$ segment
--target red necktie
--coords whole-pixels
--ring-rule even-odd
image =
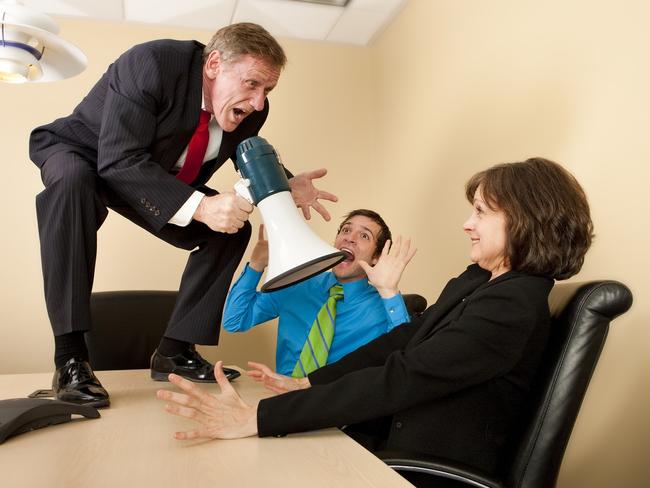
[[[211,116],[209,112],[201,109],[199,123],[189,143],[185,161],[176,178],[190,185],[197,177],[201,168],[206,151],[209,139],[209,133],[208,126]]]

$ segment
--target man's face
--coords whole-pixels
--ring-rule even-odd
[[[360,259],[372,265],[376,264],[378,258],[372,257],[375,253],[377,240],[381,229],[379,225],[373,220],[364,216],[356,215],[344,222],[334,242],[334,246],[338,249],[347,251],[348,256],[345,260],[334,267],[333,272],[339,282],[344,283],[358,280],[366,277],[366,273],[358,263]]]
[[[280,69],[273,66],[264,60],[251,55],[244,55],[229,62],[222,62],[219,51],[213,51],[209,56],[204,66],[203,75],[203,82],[206,110],[213,113],[220,127],[226,132],[233,132],[238,126],[251,112],[263,110],[265,101],[268,94],[277,84],[280,74]]]

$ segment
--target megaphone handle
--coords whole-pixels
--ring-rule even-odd
[[[243,179],[238,180],[234,185],[234,189],[237,194],[247,200],[253,205],[254,203],[252,196],[249,189],[250,184],[250,180],[241,178]]]

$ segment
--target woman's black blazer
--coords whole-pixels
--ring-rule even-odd
[[[518,412],[532,381],[547,339],[549,323],[548,295],[554,280],[511,271],[489,281],[490,273],[472,264],[465,272],[448,283],[437,301],[412,323],[400,326],[340,360],[309,375],[312,388],[261,400],[258,410],[259,436],[277,435],[356,423],[389,416],[392,421],[385,448],[427,453],[459,461],[490,471],[495,469],[502,446],[516,424]]]

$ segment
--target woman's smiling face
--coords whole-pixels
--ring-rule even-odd
[[[492,278],[511,270],[506,255],[507,236],[506,229],[506,217],[504,212],[498,208],[494,209],[487,205],[481,194],[481,185],[476,190],[474,197],[472,214],[462,227],[471,239],[470,259],[482,268],[492,273]]]

